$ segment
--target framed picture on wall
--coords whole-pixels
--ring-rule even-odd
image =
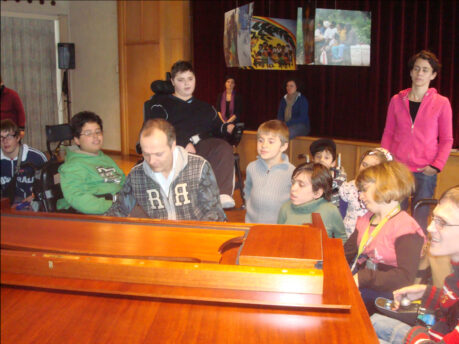
[[[314,43],[314,63],[320,65],[368,66],[370,66],[371,36],[371,12],[327,9],[316,9],[315,20]]]

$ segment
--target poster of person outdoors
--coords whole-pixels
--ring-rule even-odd
[[[242,67],[251,66],[250,32],[251,19],[253,11],[253,3],[250,3],[232,10],[225,13],[224,42],[224,53],[226,65],[228,67]]]
[[[296,70],[296,20],[262,17],[253,15],[251,27],[251,47],[252,69],[283,70]]]
[[[371,26],[371,12],[361,11],[338,10],[326,9],[316,9],[315,20],[314,43],[314,63],[320,65],[335,65],[358,66],[370,66]]]
[[[304,7],[304,18],[303,15],[303,8],[300,6],[297,10],[297,25],[296,38],[297,42],[296,49],[296,64],[301,65],[314,64],[314,19],[310,18],[310,14],[311,10],[309,6]]]

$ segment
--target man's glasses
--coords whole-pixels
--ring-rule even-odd
[[[84,131],[80,134],[87,137],[91,137],[95,135],[96,136],[101,136],[103,135],[103,131],[101,130],[97,130],[93,132],[91,131]]]
[[[15,137],[16,137],[16,134],[8,134],[5,136],[0,136],[1,138],[2,143],[3,141],[8,140],[8,141],[11,140]]]
[[[441,230],[445,227],[454,226],[459,226],[459,224],[448,224],[447,222],[440,218],[435,216],[432,217],[432,222],[433,222],[437,230]]]

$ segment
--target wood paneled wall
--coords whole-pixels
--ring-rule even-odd
[[[335,140],[337,147],[337,153],[341,153],[341,162],[347,174],[348,180],[355,179],[360,163],[360,158],[363,153],[370,149],[380,147],[379,143],[361,141],[341,140]],[[459,185],[459,152],[452,152],[443,171],[438,175],[436,191],[434,197],[438,199],[445,190],[450,187],[455,185]],[[249,162],[256,159],[257,153],[256,142],[256,131],[247,131],[244,131],[244,133],[241,141],[236,150],[240,155],[241,168],[244,172]],[[290,141],[288,152],[290,162],[296,166],[306,161],[304,158],[299,158],[298,155],[306,153],[310,155],[309,147],[312,142],[318,139],[318,137],[311,137],[297,137]]]
[[[153,95],[150,88],[151,82],[158,79],[164,79],[166,73],[174,62],[181,59],[190,60],[191,54],[191,42],[189,1],[118,1],[118,35],[120,74],[121,140],[121,151],[123,155],[135,153],[135,148],[138,138],[138,134],[143,121],[143,103]]]

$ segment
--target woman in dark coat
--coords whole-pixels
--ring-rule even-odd
[[[277,117],[280,120],[285,121],[289,129],[291,139],[297,136],[307,136],[310,131],[310,124],[308,114],[308,101],[305,96],[301,94],[298,90],[296,81],[292,79],[288,79],[285,85],[287,94],[281,99],[278,110]]]

